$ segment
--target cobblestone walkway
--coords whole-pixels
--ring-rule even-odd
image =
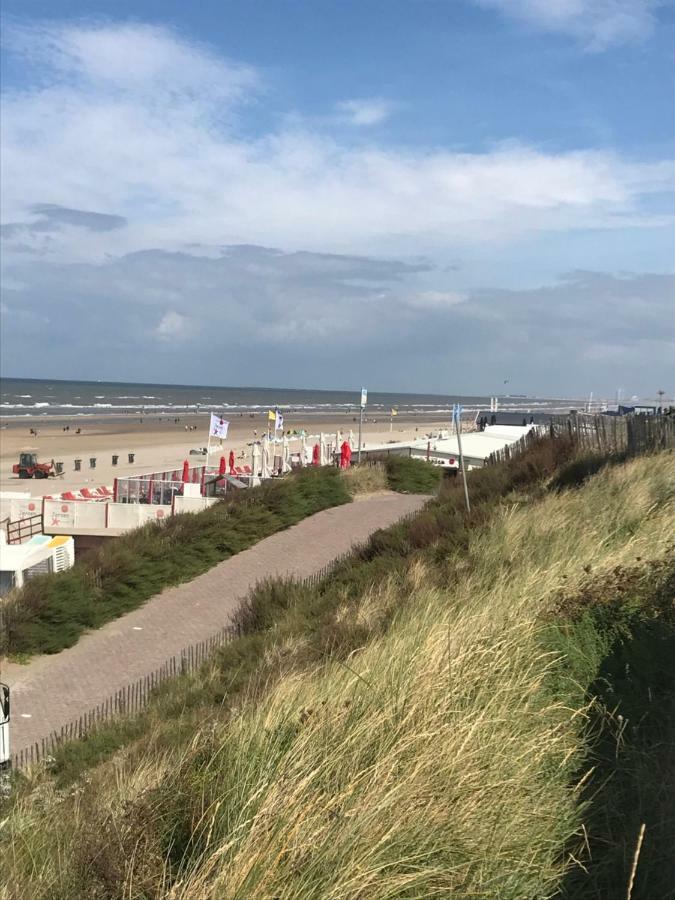
[[[291,575],[307,578],[379,529],[422,507],[426,497],[382,493],[318,513],[224,561],[188,583],[164,590],[138,609],[82,637],[76,645],[55,655],[37,657],[25,665],[11,664],[3,667],[2,678],[12,688],[11,748],[14,753],[87,712],[122,687],[156,670],[169,657],[180,652],[183,647],[206,639],[230,622],[233,611],[258,581],[265,577]]]

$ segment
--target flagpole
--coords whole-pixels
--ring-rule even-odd
[[[455,420],[455,424],[460,462],[460,466],[462,475],[466,508],[468,513],[470,513],[470,505],[466,475],[461,439],[461,414],[459,405],[457,405],[456,411],[453,407],[453,417]]]
[[[209,416],[208,437],[207,442],[207,452],[206,465],[208,466],[210,459],[210,453],[211,433],[212,413],[210,413]]]

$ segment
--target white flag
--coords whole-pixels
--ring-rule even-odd
[[[217,437],[221,439],[226,439],[227,437],[229,422],[216,414],[211,413],[210,426],[209,434],[213,437]]]
[[[283,429],[283,425],[284,421],[282,413],[277,409],[275,413],[275,432],[278,430]]]

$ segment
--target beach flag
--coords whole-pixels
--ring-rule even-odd
[[[458,423],[461,421],[461,415],[463,411],[463,407],[459,404],[453,404],[452,419],[453,422]]]
[[[211,413],[210,426],[209,432],[210,436],[222,439],[226,439],[227,437],[229,422],[216,414]]]
[[[275,431],[283,428],[284,421],[282,413],[277,409],[275,412]]]
[[[268,413],[268,420],[269,422],[276,421],[276,411],[274,410],[269,410]]]
[[[397,416],[397,410],[396,408],[392,408],[391,411],[391,415],[393,416]]]

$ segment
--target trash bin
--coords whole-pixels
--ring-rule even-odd
[[[57,475],[59,475],[63,474],[64,470],[64,464],[62,461],[58,461],[56,462],[55,463],[55,471]]]
[[[96,466],[96,458],[90,458],[89,461],[90,465],[90,468],[94,469]]]
[[[82,460],[80,459],[75,459],[74,462],[74,469],[75,471],[79,471],[81,470],[81,466]]]
[[[128,462],[129,464],[133,464],[135,459],[135,453],[128,453]]]
[[[113,466],[117,466],[119,457],[118,455],[112,455],[112,464]]]

